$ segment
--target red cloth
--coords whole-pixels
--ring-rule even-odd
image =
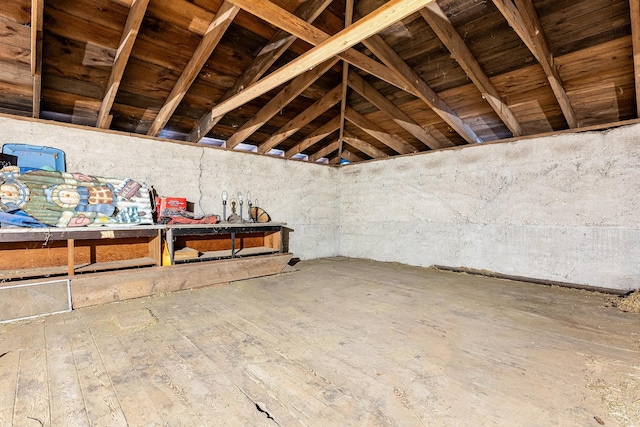
[[[214,215],[207,215],[199,219],[195,219],[181,216],[174,216],[168,224],[216,224],[218,221],[218,216]]]

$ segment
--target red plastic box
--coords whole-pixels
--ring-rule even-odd
[[[180,212],[186,211],[187,207],[187,202],[186,198],[172,197],[156,197],[156,209],[158,218],[163,217],[167,217],[180,215]]]

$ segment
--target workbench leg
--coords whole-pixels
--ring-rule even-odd
[[[69,277],[74,275],[75,265],[75,254],[74,239],[67,239],[67,243],[68,263],[68,273]]]

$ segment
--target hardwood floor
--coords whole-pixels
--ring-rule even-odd
[[[298,263],[297,272],[82,309],[38,319],[0,325],[0,426],[298,426],[454,426],[469,425],[540,426],[605,425],[640,425],[640,316],[611,307],[605,295],[363,260],[333,258]]]

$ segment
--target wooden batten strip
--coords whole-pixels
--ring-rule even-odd
[[[265,3],[261,8],[254,10],[255,15],[269,23],[290,33],[312,45],[316,46],[328,40],[331,36],[294,15],[280,9],[275,5],[271,3]],[[407,85],[402,81],[398,79],[396,73],[383,64],[354,49],[348,49],[343,52],[337,53],[339,57],[350,64],[388,83],[414,95],[419,97],[419,93],[413,87]],[[426,0],[425,5],[431,2]]]
[[[318,151],[308,157],[308,162],[315,162],[322,158],[327,156],[335,151],[339,150],[340,142],[337,140],[332,143],[322,148]]]
[[[343,30],[294,60],[225,101],[215,106],[211,111],[211,116],[215,117],[225,114],[258,97],[346,50],[358,43],[417,11],[433,0],[391,0],[348,28]],[[255,15],[259,15],[262,9],[274,5],[266,0],[232,0],[234,4]],[[275,6],[275,12],[281,20],[285,20],[293,15]]]
[[[407,154],[417,152],[418,150],[399,136],[394,134],[390,134],[373,122],[350,107],[347,107],[345,111],[345,119],[349,121],[366,133],[400,154]]]
[[[256,82],[295,41],[297,37],[281,29],[276,33],[259,53],[251,64],[243,73],[234,84],[223,96],[218,102],[222,102],[228,99],[245,88]],[[298,18],[304,22],[313,22],[328,6],[332,0],[308,0],[298,7],[294,13]],[[188,136],[187,141],[192,142],[197,142],[209,132],[224,116],[213,117],[210,112],[202,117]]]
[[[226,141],[226,148],[234,148],[239,144],[247,139],[281,110],[305,90],[334,65],[338,60],[338,58],[331,58],[320,65],[296,77],[288,84],[276,95],[247,122]]]
[[[515,136],[520,136],[526,134],[515,115],[511,109],[503,100],[500,94],[481,67],[479,63],[469,49],[440,6],[435,1],[420,11],[421,14],[426,21],[456,60],[481,93],[483,97],[491,106],[496,113],[513,134]]]
[[[348,84],[349,65],[347,61],[343,62],[342,77],[342,98],[340,108],[340,122],[341,124],[339,132],[339,138],[340,146],[338,152],[338,158],[342,158],[342,152],[344,148],[344,142],[343,140],[345,128],[345,112],[347,104]],[[353,23],[354,9],[354,0],[347,0],[345,6],[345,28],[349,27]]]
[[[307,149],[339,129],[341,125],[340,120],[340,115],[338,115],[318,128],[313,132],[285,153],[285,157],[289,158]]]
[[[39,118],[40,114],[40,109],[42,86],[42,44],[43,36],[44,0],[32,0],[31,9],[31,55],[30,53],[32,79],[33,83],[32,88],[32,118]]]
[[[375,147],[369,143],[354,136],[347,134],[343,138],[344,142],[345,142],[354,148],[364,153],[373,158],[381,158],[388,157],[388,155],[382,151]]]
[[[329,109],[343,98],[343,90],[341,84],[330,91],[324,96],[282,127],[271,137],[258,147],[258,152],[263,154],[274,148],[283,141],[288,138]]]
[[[359,162],[364,160],[363,158],[359,156],[347,149],[343,148],[342,155],[341,157],[347,160],[352,163],[354,163]]]
[[[131,7],[114,61],[111,73],[106,88],[105,96],[102,101],[97,121],[96,126],[103,129],[109,128],[111,121],[110,113],[120,85],[128,61],[148,6],[149,0],[133,0]]]
[[[224,1],[199,44],[189,62],[173,88],[166,101],[153,123],[147,134],[150,136],[157,136],[164,127],[184,97],[196,78],[198,74],[217,46],[223,36],[233,21],[240,9],[229,1]]]
[[[551,52],[534,7],[530,0],[515,0],[516,5],[512,4],[512,0],[493,0],[494,3],[510,25],[522,40],[539,62],[543,69],[559,105],[570,128],[575,128],[579,126],[576,116],[554,62]]]
[[[444,146],[392,102],[382,94],[355,72],[350,72],[348,78],[348,85],[366,99],[382,112],[389,116],[392,120],[428,147],[432,149],[444,148]],[[453,143],[448,146],[453,146]]]
[[[391,69],[395,72],[397,77],[405,84],[413,88],[418,97],[424,102],[453,129],[464,139],[469,143],[478,143],[482,141],[470,127],[460,119],[458,115],[427,84],[384,40],[379,35],[375,35],[362,43],[368,48],[383,62]],[[435,139],[429,143],[416,135],[415,136],[431,148],[443,148],[441,144]]]
[[[633,53],[634,63],[635,90],[636,96],[636,101],[637,117],[640,117],[640,0],[630,0],[630,12],[632,32]]]

